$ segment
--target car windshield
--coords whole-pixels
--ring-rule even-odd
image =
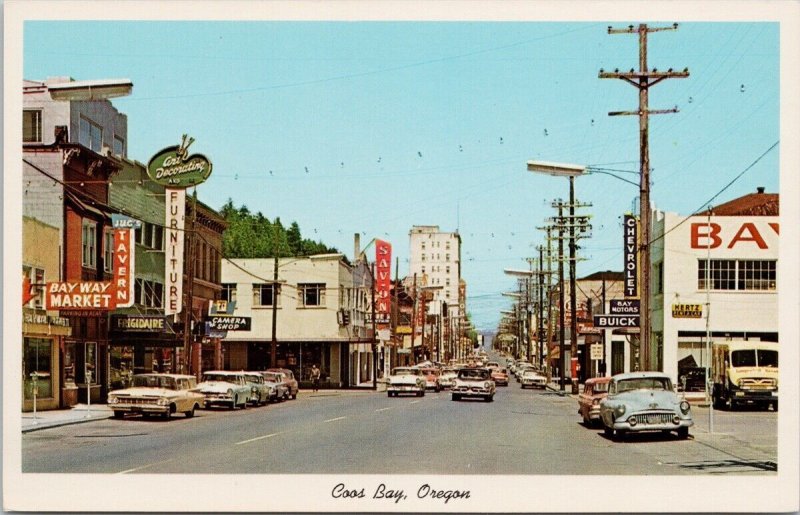
[[[770,350],[758,350],[757,353],[758,361],[758,365],[761,367],[778,368],[778,352]]]
[[[593,386],[593,390],[592,388],[593,393],[607,393],[608,391],[608,384],[607,382],[605,383],[595,383]]]
[[[622,380],[617,382],[617,393],[628,391],[643,389],[660,390],[672,390],[669,378],[633,378]]]
[[[421,375],[422,371],[420,369],[404,368],[395,368],[392,373],[392,375]]]
[[[205,381],[211,381],[232,382],[235,380],[234,377],[226,374],[204,374],[203,379]]]
[[[259,384],[263,382],[263,378],[259,375],[259,376],[252,375],[248,375],[246,376],[245,376],[247,381],[251,383],[259,383]]]
[[[132,386],[137,387],[144,387],[161,388],[173,390],[177,389],[175,378],[166,376],[146,375],[134,375],[132,379]]]
[[[459,372],[458,377],[461,379],[472,379],[477,380],[490,378],[488,371],[481,369],[464,369]]]
[[[748,349],[746,350],[740,350],[731,352],[731,365],[734,367],[752,367],[756,366],[756,355],[754,349]]]
[[[264,377],[266,381],[275,382],[281,382],[281,379],[279,375],[274,373],[267,373],[263,374],[263,378]]]

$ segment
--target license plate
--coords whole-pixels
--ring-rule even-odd
[[[660,423],[660,416],[656,415],[651,415],[647,417],[647,420],[649,424],[656,424]]]
[[[771,391],[771,395],[774,397],[777,397],[778,396],[778,392],[773,391],[772,393]]]

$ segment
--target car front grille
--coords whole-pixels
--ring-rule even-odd
[[[772,390],[776,388],[776,380],[771,378],[745,378],[740,381],[741,388],[751,390]]]
[[[140,405],[155,404],[158,399],[152,398],[138,398],[118,397],[118,403],[121,404],[136,405]]]
[[[637,423],[637,424],[646,425],[650,424],[652,425],[672,423],[675,413],[671,412],[660,412],[656,413],[652,413],[638,414],[633,416]]]

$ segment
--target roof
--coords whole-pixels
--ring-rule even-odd
[[[648,378],[669,378],[670,376],[666,373],[655,371],[646,371],[642,372],[634,372],[617,374],[611,378],[616,381],[629,379]]]
[[[759,188],[758,192],[748,194],[711,208],[713,216],[779,216],[779,194],[775,193],[764,193],[763,188]],[[702,216],[707,215],[707,211],[703,211]]]
[[[621,271],[602,271],[600,272],[596,272],[588,276],[582,278],[578,278],[579,281],[598,281],[602,280],[611,281],[620,281],[624,280],[624,273]]]

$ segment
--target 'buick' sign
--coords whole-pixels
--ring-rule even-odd
[[[210,320],[209,328],[213,330],[224,331],[251,331],[251,317],[229,316],[212,316]]]

